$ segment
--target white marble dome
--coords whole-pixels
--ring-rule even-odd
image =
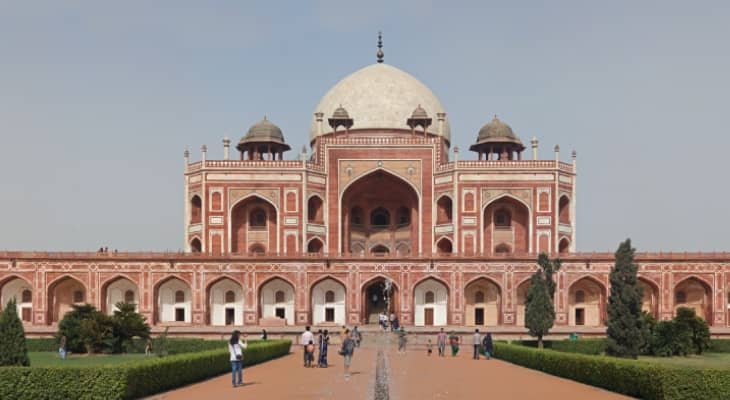
[[[399,129],[410,130],[407,121],[419,104],[433,121],[427,132],[438,135],[438,126],[437,113],[445,112],[440,102],[430,89],[408,73],[387,64],[377,63],[363,68],[342,79],[324,95],[314,111],[324,113],[323,133],[331,132],[327,120],[341,104],[355,122],[351,130],[362,129]],[[313,116],[310,131],[310,139],[314,140],[318,134],[316,119]],[[450,128],[447,116],[442,134],[446,140],[450,142]]]

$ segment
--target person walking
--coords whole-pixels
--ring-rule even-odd
[[[330,338],[329,337],[329,333],[326,328],[323,333],[319,338],[318,346],[319,344],[319,350],[318,367],[323,368],[327,368],[328,366],[327,355],[329,342]]]
[[[355,345],[349,330],[347,330],[343,340],[342,347],[340,353],[344,358],[344,375],[345,379],[349,379],[351,375],[350,372],[350,367],[354,353]]]
[[[405,355],[406,351],[406,347],[407,339],[405,330],[404,330],[402,326],[398,331],[398,353],[402,355]]]
[[[146,356],[150,356],[152,353],[152,346],[153,344],[151,339],[149,338],[148,338],[145,345],[145,354]]]
[[[492,354],[493,354],[493,343],[491,333],[487,333],[484,338],[483,341],[483,346],[485,354],[486,359],[488,360],[490,359]]]
[[[67,350],[67,339],[65,335],[62,335],[60,339],[59,346],[59,355],[62,360],[66,360]]]
[[[452,332],[449,336],[449,341],[451,346],[452,356],[453,357],[454,357],[458,354],[459,348],[459,338],[452,330]]]
[[[303,332],[300,338],[300,345],[302,346],[303,352],[304,365],[306,368],[307,364],[307,346],[310,342],[310,341],[314,342],[314,336],[312,332],[310,330],[310,326],[306,326],[305,328],[305,332]]]
[[[431,338],[428,338],[427,343],[427,355],[430,357],[432,354],[433,344]]]
[[[261,338],[261,340],[266,341],[268,337],[267,333],[265,329],[262,329]]]
[[[479,350],[482,343],[482,339],[478,328],[474,331],[473,338],[473,359],[475,360],[479,360]]]
[[[310,368],[313,367],[314,356],[315,348],[314,343],[315,342],[311,341],[307,344],[306,349],[306,353],[305,366]]]
[[[354,326],[352,333],[353,335],[353,340],[355,341],[355,345],[358,349],[360,347],[360,343],[362,338],[361,333],[358,328],[358,326]]]
[[[442,327],[437,337],[437,343],[439,355],[439,357],[443,357],[445,352],[445,348],[447,339],[447,336]]]
[[[241,341],[240,331],[234,330],[229,341],[228,346],[232,371],[232,385],[234,388],[243,384],[242,379],[243,357],[243,351],[247,346],[247,341]]]

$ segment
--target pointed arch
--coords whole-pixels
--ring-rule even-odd
[[[192,320],[192,289],[193,285],[187,280],[176,274],[170,274],[158,280],[153,284],[153,321],[156,323],[190,323]],[[179,299],[177,295],[179,291],[183,291],[183,298]]]
[[[571,240],[566,237],[562,237],[559,242],[559,253],[562,254],[567,254],[570,250],[570,241]]]
[[[436,241],[437,254],[442,255],[449,255],[453,253],[453,244],[450,238],[446,236],[442,236]]]
[[[487,275],[480,275],[470,279],[465,285],[463,290],[464,318],[466,325],[475,326],[496,326],[501,324],[502,320],[502,315],[503,293],[501,285],[493,278]]]
[[[292,282],[280,275],[274,275],[267,279],[258,286],[258,311],[260,319],[266,319],[275,320],[287,325],[295,325],[295,313],[296,297],[295,286]],[[279,296],[280,292],[283,296]]]
[[[682,307],[694,309],[697,316],[703,318],[711,327],[713,324],[713,285],[699,275],[691,274],[676,282],[673,289],[673,310],[675,315],[678,308]],[[680,299],[680,294],[683,294],[683,299]]]
[[[227,227],[228,231],[228,248],[230,252],[237,253],[241,253],[246,251],[250,248],[245,241],[246,236],[247,224],[250,218],[249,213],[251,210],[238,212],[238,208],[244,207],[245,203],[255,199],[261,202],[260,206],[264,208],[270,207],[273,215],[266,213],[267,219],[266,229],[268,232],[268,245],[265,247],[267,252],[279,252],[280,246],[280,228],[281,211],[277,204],[268,198],[257,193],[250,193],[231,203],[228,208],[228,215],[229,215]],[[239,240],[242,235],[244,240]]]
[[[444,280],[437,276],[433,275],[427,275],[418,281],[412,286],[414,318],[414,325],[419,326],[443,326],[449,324],[449,307],[450,289],[448,284]]]
[[[347,287],[346,283],[333,275],[328,274],[318,279],[311,284],[309,292],[311,305],[311,324],[327,323],[341,325],[345,325],[347,321],[346,317]],[[332,298],[327,298],[329,293]]]
[[[642,285],[643,292],[642,293],[642,310],[647,312],[654,316],[654,318],[659,318],[659,295],[660,291],[659,286],[652,280],[638,275],[637,280],[637,284]]]
[[[47,284],[47,307],[48,315],[47,320],[49,324],[55,323],[60,321],[66,313],[72,309],[71,305],[86,303],[88,302],[88,290],[84,281],[71,274],[63,274]]]
[[[573,281],[568,288],[569,322],[569,326],[602,326],[606,319],[605,315],[605,307],[607,303],[607,286],[594,276],[586,274]],[[582,299],[577,295],[580,290],[584,294]]]
[[[324,242],[318,237],[313,237],[308,241],[307,246],[307,252],[311,254],[322,254],[324,247]]]
[[[453,222],[453,200],[451,196],[447,194],[443,194],[436,200],[436,224],[449,224]]]
[[[14,298],[16,301],[16,306],[18,317],[25,323],[32,323],[33,319],[34,299],[35,295],[32,283],[24,277],[16,274],[11,274],[0,279],[0,312],[5,307],[10,299]]]
[[[361,283],[359,290],[361,294],[361,313],[362,323],[367,324],[378,324],[378,314],[386,310],[384,299],[382,295],[382,290],[386,280],[390,280],[392,284],[391,312],[395,313],[400,318],[397,314],[400,309],[400,285],[396,282],[396,278],[380,273],[378,273]]]
[[[101,297],[102,301],[100,309],[103,312],[110,315],[116,311],[116,304],[120,302],[126,303],[126,292],[130,290],[133,292],[133,300],[132,304],[135,304],[135,309],[139,311],[139,301],[140,301],[138,285],[133,278],[124,273],[118,273],[107,279],[101,283]]]
[[[483,204],[480,209],[480,232],[482,233],[481,248],[482,254],[495,254],[498,246],[506,245],[510,253],[532,252],[534,228],[532,221],[533,215],[533,209],[527,202],[520,198],[509,193],[502,193]],[[524,210],[512,210],[509,217],[509,226],[497,229],[493,225],[493,213],[498,210],[499,201],[509,203],[510,201],[515,202],[515,206],[524,207]],[[511,243],[505,243],[505,239],[500,236],[507,230],[511,230]],[[494,208],[493,212],[488,216],[487,211],[492,209]],[[525,215],[518,214],[514,211],[523,211]],[[519,241],[521,237],[524,242]],[[506,249],[501,247],[500,250]]]
[[[209,325],[222,326],[234,325],[238,326],[243,325],[244,286],[240,281],[229,274],[222,274],[209,282],[205,287],[206,309],[206,319]],[[229,297],[229,292],[233,295],[231,300]]]

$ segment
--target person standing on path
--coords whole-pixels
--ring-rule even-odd
[[[344,358],[344,375],[345,379],[349,379],[351,375],[350,374],[350,367],[355,347],[354,341],[352,338],[349,330],[346,330],[340,353]]]
[[[228,346],[230,356],[230,360],[232,368],[232,386],[235,387],[242,384],[243,350],[248,346],[246,341],[241,342],[240,335],[240,331],[234,330],[229,341]]]
[[[314,339],[314,335],[310,330],[310,326],[306,326],[305,328],[305,332],[302,333],[300,340],[300,346],[301,344],[303,351],[303,355],[304,365],[306,368],[307,360],[307,353],[306,349],[311,340],[313,343]]]
[[[482,343],[482,339],[478,328],[476,328],[473,337],[473,359],[475,360],[479,360],[480,353],[479,355],[479,349]]]
[[[493,353],[493,343],[491,333],[487,333],[484,338],[483,341],[483,346],[486,358],[488,361]]]
[[[449,336],[449,341],[451,346],[452,356],[453,357],[454,357],[458,354],[459,348],[459,336],[455,334],[456,333],[452,331],[452,332]]]
[[[64,360],[66,359],[67,351],[66,346],[67,348],[67,339],[65,335],[62,335],[60,339],[59,348],[59,354],[61,359]]]
[[[405,355],[406,351],[406,347],[407,339],[405,330],[401,327],[398,331],[398,353],[404,355]]]
[[[327,329],[325,329],[323,334],[319,338],[319,350],[318,367],[323,368],[327,368],[328,366],[327,356],[329,341],[329,333]]]
[[[443,328],[441,328],[437,338],[437,342],[439,354],[440,358],[444,356],[447,337],[446,333],[445,333]]]

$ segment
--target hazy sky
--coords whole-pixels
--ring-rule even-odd
[[[515,2],[389,1],[242,2],[132,1],[0,1],[0,249],[93,250],[103,245],[122,250],[180,249],[183,239],[183,151],[188,146],[197,161],[202,143],[209,146],[209,158],[221,159],[224,135],[236,141],[265,114],[280,127],[294,150],[286,155],[292,159],[308,139],[309,121],[321,96],[341,78],[375,61],[377,30],[384,30],[385,61],[412,74],[432,89],[449,113],[454,143],[464,149],[475,140],[478,129],[496,113],[526,142],[534,135],[540,140],[540,158],[552,158],[552,146],[560,144],[566,162],[572,149],[578,150],[577,245],[580,251],[613,251],[620,240],[630,236],[639,250],[730,250],[730,223],[728,174],[730,67],[730,2],[646,1],[573,1]],[[476,157],[462,150],[462,159]]]

